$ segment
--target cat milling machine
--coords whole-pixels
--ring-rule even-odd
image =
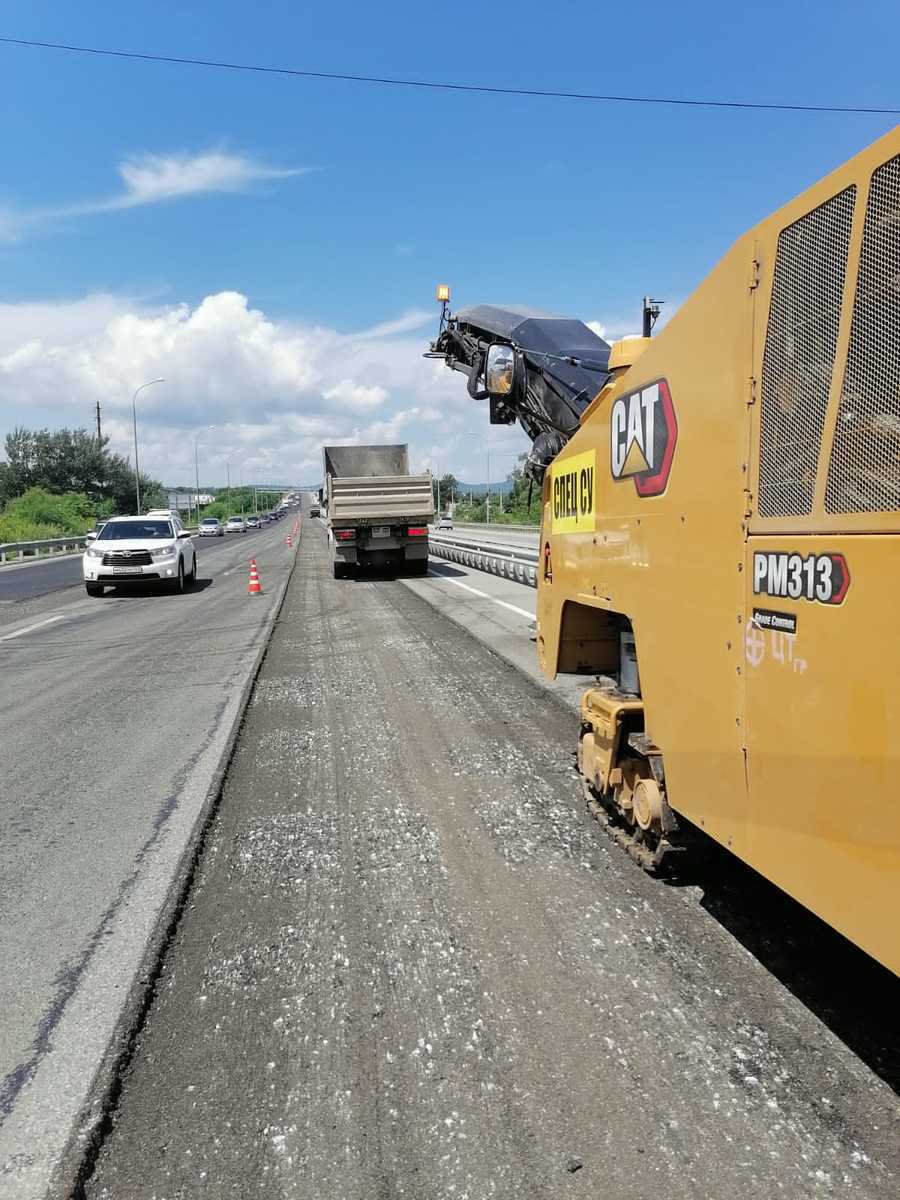
[[[488,402],[491,423],[520,423],[533,442],[526,470],[543,491],[537,649],[543,672],[584,674],[579,760],[588,803],[617,841],[649,869],[708,834],[895,972],[900,974],[900,639],[897,627],[900,541],[900,129],[896,129],[744,235],[655,337],[649,336],[659,304],[645,299],[643,335],[608,345],[581,322],[485,306],[451,312],[444,294],[440,332],[429,353],[467,375],[470,396]]]

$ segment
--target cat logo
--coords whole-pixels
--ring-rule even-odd
[[[677,439],[677,422],[669,388],[666,380],[659,380],[614,402],[611,413],[611,470],[614,480],[633,478],[637,494],[643,497],[660,495],[666,488]]]

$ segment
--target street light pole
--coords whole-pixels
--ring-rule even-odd
[[[204,432],[213,430],[217,427],[214,425],[210,425],[201,430],[197,431],[195,435],[195,474],[196,496],[196,505],[198,522],[199,524],[199,511],[200,507],[199,494],[199,476],[198,453],[198,446],[199,436]]]
[[[157,378],[139,386],[134,392],[132,404],[133,410],[134,461],[135,465],[135,484],[137,515],[140,516],[141,512],[141,502],[139,476],[138,444],[136,414],[136,400],[139,393],[147,387],[164,382],[164,378]]]

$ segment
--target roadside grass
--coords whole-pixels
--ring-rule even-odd
[[[42,488],[31,488],[20,496],[9,501],[0,515],[0,542],[16,542],[40,540],[75,535],[83,535],[91,526],[97,514],[97,507],[83,494],[56,495]]]

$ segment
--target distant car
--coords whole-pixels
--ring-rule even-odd
[[[252,528],[259,529],[261,526],[261,522],[259,516],[251,515],[246,520],[246,524],[248,528]]]
[[[153,509],[148,511],[145,515],[149,517],[158,518],[167,518],[171,520],[179,526],[184,527],[178,510],[168,509]]]
[[[214,517],[208,517],[201,520],[198,531],[200,536],[224,536],[224,528],[220,520]]]
[[[260,521],[262,525],[270,524],[272,520],[272,515],[268,513],[264,513],[260,515]]]
[[[453,530],[453,523],[452,518],[446,516],[439,519],[436,526],[437,530]]]
[[[89,543],[96,539],[110,518],[107,517],[103,518],[98,518],[95,522],[94,526],[86,533],[85,538],[86,542]]]
[[[130,583],[162,582],[177,592],[183,592],[186,584],[196,581],[197,557],[190,534],[171,518],[144,516],[111,518],[104,525],[99,536],[87,546],[83,558],[83,577],[88,596],[102,596],[106,586]]]
[[[320,508],[317,504],[310,507],[310,517],[319,517],[321,514]]]
[[[247,527],[243,517],[239,516],[232,516],[227,520],[225,527],[225,532],[245,532]]]

